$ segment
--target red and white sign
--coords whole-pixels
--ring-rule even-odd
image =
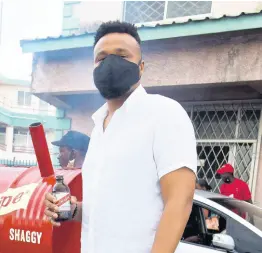
[[[26,209],[28,205],[30,199],[34,191],[38,185],[37,183],[33,183],[21,187],[15,188],[9,188],[6,192],[0,193],[0,216],[3,215],[7,214],[20,209]]]

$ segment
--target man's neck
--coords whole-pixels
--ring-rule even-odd
[[[133,86],[128,93],[123,96],[119,98],[108,100],[107,99],[108,111],[108,117],[111,117],[114,113],[117,110],[121,107],[128,98],[139,85],[140,84],[137,84]]]
[[[107,101],[108,109],[108,114],[109,116],[115,114],[113,113],[117,110],[123,105],[127,98],[126,97],[122,97],[120,98],[109,100]]]
[[[80,158],[75,159],[74,166],[74,168],[82,168],[83,162],[84,162],[84,158],[80,157],[82,158],[78,157]]]

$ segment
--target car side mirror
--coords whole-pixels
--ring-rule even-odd
[[[214,234],[213,237],[213,241],[212,239],[213,246],[223,249],[227,250],[228,251],[233,251],[235,248],[235,244],[234,240],[231,236],[224,234]]]

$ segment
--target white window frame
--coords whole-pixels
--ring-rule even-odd
[[[17,94],[17,104],[18,106],[27,107],[31,107],[32,105],[32,96],[31,92],[25,91],[18,91]],[[23,104],[20,104],[19,101],[19,94],[20,94],[23,93]],[[30,94],[30,103],[27,104],[26,98],[28,93],[29,96]]]
[[[26,134],[20,133],[19,134],[20,129],[18,128],[14,129],[18,131],[18,133],[14,133],[14,137],[18,135],[22,136],[26,136],[26,142],[22,147],[30,148],[33,147],[29,145],[30,143],[30,139],[31,137],[30,132],[25,129],[22,129],[28,132]],[[18,146],[15,144],[14,142],[14,146]]]

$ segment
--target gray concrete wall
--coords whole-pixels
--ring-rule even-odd
[[[143,84],[148,87],[156,86],[187,85],[191,85],[254,81],[260,81],[262,78],[262,59],[260,56],[262,53],[262,36],[259,31],[257,34],[239,34],[232,36],[227,34],[219,36],[215,35],[157,41],[149,42],[143,45],[143,57],[145,61],[146,70],[142,79]],[[95,87],[92,80],[93,62],[92,49],[85,48],[71,50],[42,53],[35,56],[35,67],[33,73],[33,79],[32,88],[33,92],[38,93],[52,92],[57,93],[67,93],[89,91],[94,91]]]
[[[94,126],[94,124],[92,118],[93,113],[97,111],[104,103],[104,99],[102,99],[100,95],[95,95],[89,94],[85,96],[81,96],[77,95],[73,97],[69,96],[70,101],[66,100],[68,102],[67,103],[71,104],[71,109],[66,110],[66,117],[73,119],[71,120],[72,124],[71,126],[72,130],[76,130],[84,133],[90,135]]]
[[[82,132],[90,136],[94,125],[93,121],[91,117],[94,111],[86,108],[80,108],[78,109],[67,110],[66,117],[68,117],[72,119],[72,122],[71,129],[74,130]]]

